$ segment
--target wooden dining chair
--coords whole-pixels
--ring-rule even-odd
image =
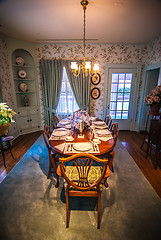
[[[116,144],[118,138],[119,132],[118,123],[116,122],[114,123],[112,123],[111,128],[111,132],[114,139],[114,146],[115,148]],[[109,164],[110,169],[113,173],[114,171],[113,163],[114,157],[114,149],[112,152],[108,154]]]
[[[83,109],[79,109],[73,112],[73,119],[76,113],[84,111]]]
[[[68,229],[69,225],[69,196],[90,197],[97,197],[98,199],[98,215],[97,228],[100,228],[100,217],[101,199],[101,195],[103,187],[103,181],[104,177],[108,177],[110,174],[110,172],[107,159],[100,159],[95,156],[92,155],[87,153],[79,153],[66,158],[59,158],[59,163],[60,163],[57,170],[58,174],[62,176],[65,180],[67,184],[66,189],[66,226]],[[103,165],[101,166],[96,166],[96,163]]]
[[[153,162],[155,168],[157,168],[159,157],[160,152],[161,148],[161,120],[157,119],[152,119],[150,125],[148,136],[148,140],[147,149],[146,158],[148,157],[149,153],[149,151],[151,155],[151,150],[153,146],[155,149],[156,154],[155,161],[156,162]]]
[[[57,164],[56,164],[59,160],[56,155],[56,154],[53,149],[49,144],[49,139],[51,135],[51,133],[50,126],[46,125],[45,124],[44,129],[43,136],[45,144],[48,150],[49,162],[49,168],[48,172],[47,179],[49,179],[51,173],[55,173],[57,181],[55,187],[57,188],[59,185],[59,177],[57,173]]]
[[[2,136],[0,136],[0,145],[1,151],[3,158],[4,166],[6,169],[5,156],[5,149],[4,145],[6,145],[7,149],[9,149],[11,155],[14,160],[13,152],[12,154],[11,147],[11,141],[13,141],[14,137],[12,136],[8,136],[5,134]]]
[[[105,122],[109,129],[111,129],[112,123],[111,115],[106,115],[105,120]]]
[[[56,128],[58,123],[59,123],[59,120],[57,116],[53,115],[52,120],[52,125],[54,130]]]

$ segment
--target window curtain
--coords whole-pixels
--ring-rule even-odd
[[[40,60],[40,74],[42,90],[43,101],[44,109],[44,120],[46,125],[52,126],[52,117],[54,113],[55,115],[57,105],[58,105],[59,98],[61,87],[62,78],[63,70],[63,61],[61,60]]]
[[[76,100],[79,107],[79,108],[87,110],[89,113],[89,109],[90,91],[90,76],[86,77],[83,78],[83,74],[82,73],[77,77],[74,76],[71,69],[71,61],[66,60],[65,62],[64,60],[64,65],[66,69],[67,75],[70,83]],[[83,62],[79,61],[78,61],[79,64]]]

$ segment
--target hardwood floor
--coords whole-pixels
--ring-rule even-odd
[[[4,168],[2,155],[0,152],[0,182],[2,182],[2,181],[12,169],[19,161],[27,151],[33,144],[42,133],[42,131],[37,131],[39,132],[36,132],[20,136],[13,141],[12,148],[12,152],[15,159],[13,159],[9,151],[5,151],[5,156],[6,168]]]
[[[153,149],[151,156],[146,159],[146,149],[147,145],[145,142],[143,149],[139,149],[142,143],[143,138],[143,134],[136,132],[124,131],[120,131],[119,134],[119,138],[122,143],[128,151],[144,175],[150,183],[156,192],[159,196],[161,199],[161,161],[159,162],[159,166],[156,170],[154,167],[153,161],[155,160],[155,152]],[[12,151],[15,158],[16,159],[12,159],[12,158],[8,152],[8,149],[6,153],[5,152],[6,164],[7,168],[5,169],[3,165],[2,155],[0,155],[0,183],[4,179],[11,170],[17,163],[37,139],[41,134],[43,132],[39,131],[41,132],[30,133],[32,134],[23,135],[19,137],[13,141]]]

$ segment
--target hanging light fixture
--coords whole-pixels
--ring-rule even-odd
[[[83,74],[83,78],[85,76],[92,75],[93,73],[97,73],[97,72],[99,69],[99,64],[94,64],[92,68],[91,63],[91,61],[86,61],[85,56],[85,46],[86,48],[85,40],[86,38],[85,39],[86,30],[85,32],[86,15],[86,10],[88,3],[88,1],[87,0],[83,0],[80,2],[83,7],[84,15],[84,26],[83,43],[83,63],[81,64],[76,63],[78,62],[71,62],[71,68],[73,73],[75,77],[79,76],[79,75],[82,69]]]

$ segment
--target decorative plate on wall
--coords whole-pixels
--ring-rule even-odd
[[[19,77],[24,79],[24,77],[25,79],[27,75],[26,71],[22,70],[20,70],[19,69],[18,74]]]
[[[21,57],[16,57],[16,64],[19,66],[24,66],[25,64],[25,62],[23,58]]]
[[[92,73],[91,80],[92,84],[97,85],[100,83],[101,79],[101,77],[99,73],[94,73],[93,75]]]
[[[94,99],[98,99],[100,96],[100,89],[96,87],[92,89],[91,92],[91,97]]]
[[[19,89],[23,92],[27,92],[28,91],[28,87],[26,83],[20,83],[19,85]]]

